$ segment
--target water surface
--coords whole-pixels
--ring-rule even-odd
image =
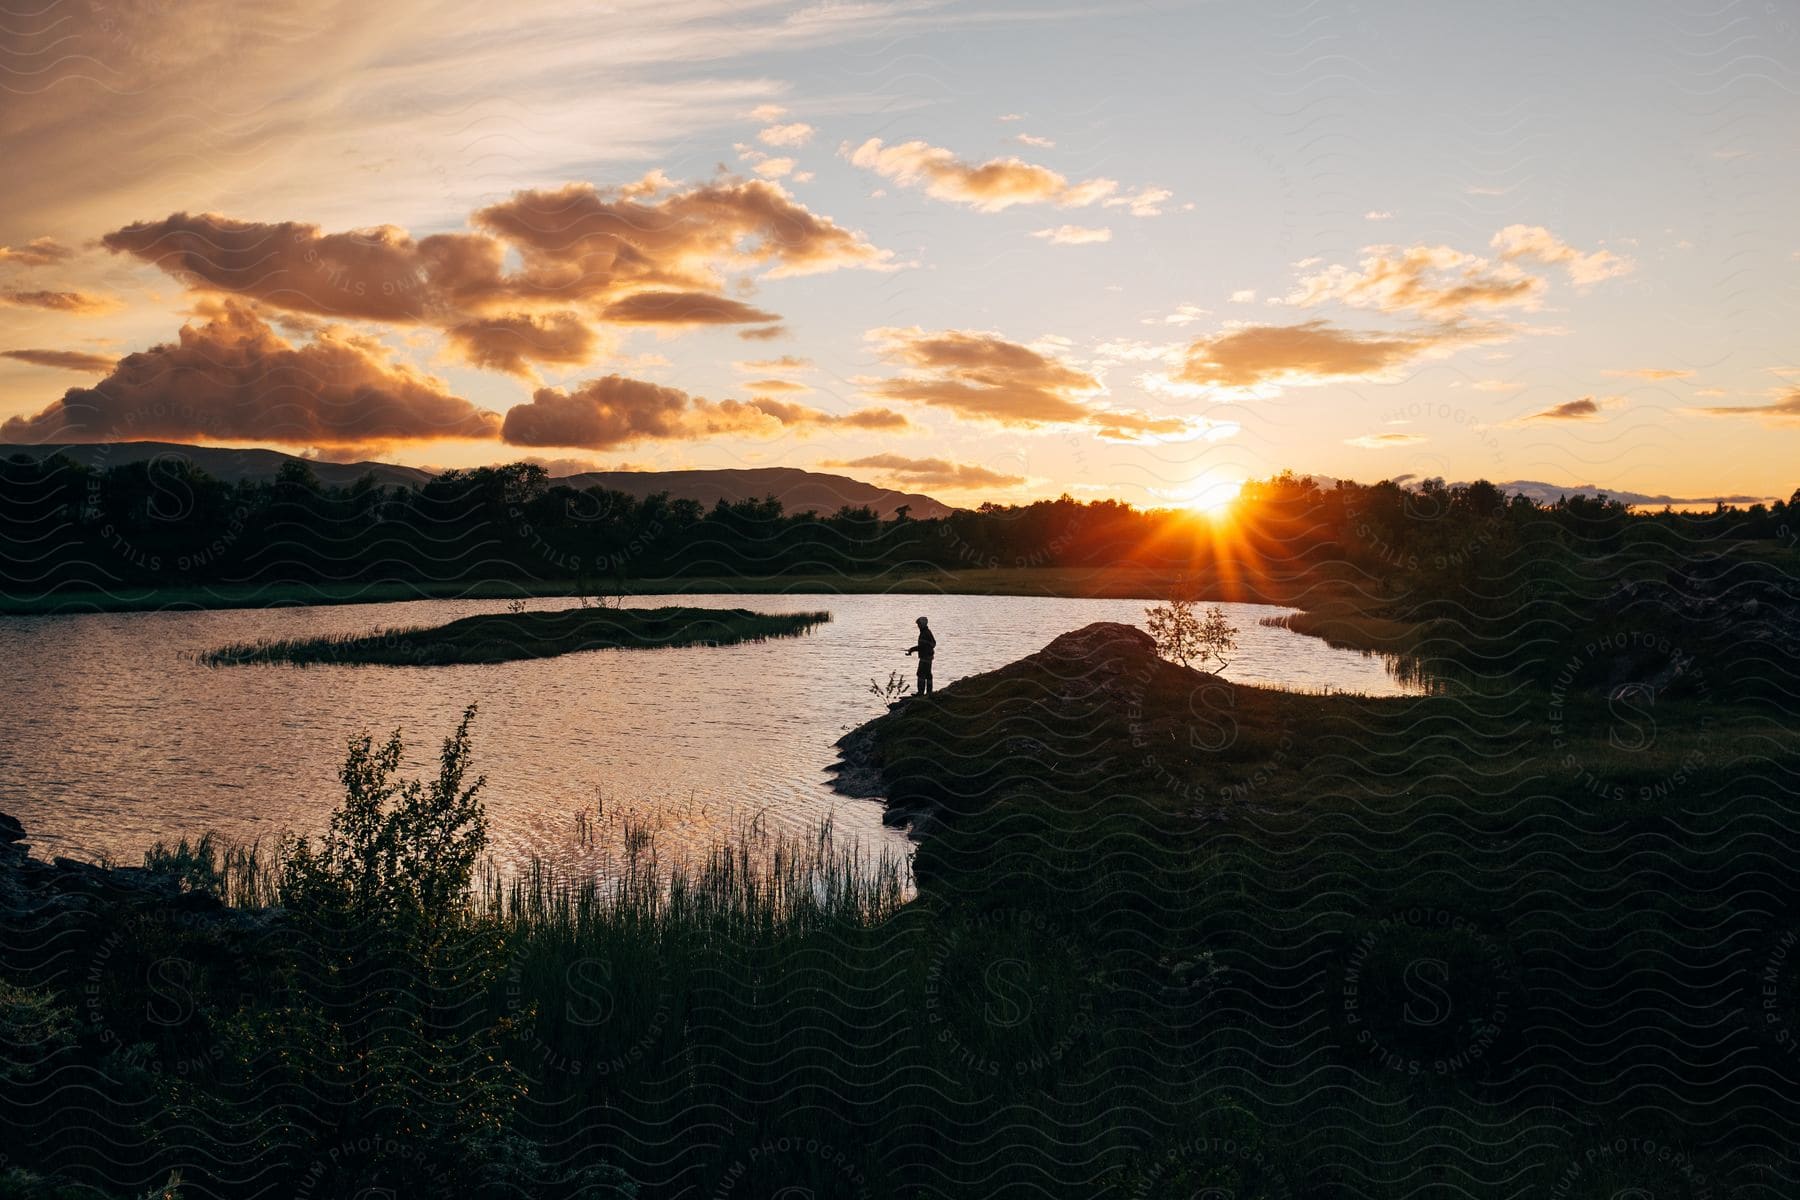
[[[881,805],[830,792],[826,772],[840,734],[882,711],[868,684],[909,669],[915,617],[927,614],[939,640],[936,685],[1007,664],[1094,620],[1142,623],[1145,601],[971,596],[719,595],[633,598],[637,605],[680,604],[786,612],[828,609],[834,619],[801,637],[727,647],[599,651],[505,664],[429,667],[264,665],[208,668],[196,656],[229,643],[431,624],[507,609],[506,602],[442,600],[331,607],[0,618],[0,646],[8,681],[0,700],[0,807],[23,819],[39,852],[134,861],[155,840],[212,830],[233,843],[321,828],[340,795],[336,775],[348,737],[404,729],[413,765],[427,768],[466,703],[480,703],[473,743],[500,859],[514,863],[525,852],[565,856],[582,811],[609,838],[627,814],[654,827],[664,848],[703,848],[755,821],[770,830],[809,833],[831,815],[839,838],[903,852],[904,836],[881,825]],[[1391,676],[1386,660],[1258,623],[1291,610],[1264,605],[1226,604],[1241,643],[1227,676],[1242,683],[1384,695],[1417,690]],[[532,609],[568,607],[566,597],[526,601]]]

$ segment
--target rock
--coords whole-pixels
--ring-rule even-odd
[[[18,842],[25,838],[25,830],[20,820],[0,811],[0,844]]]

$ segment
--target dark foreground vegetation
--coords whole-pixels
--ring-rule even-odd
[[[0,1109],[14,1165],[40,1178],[1,1195],[50,1195],[50,1175],[109,1196],[136,1195],[182,1171],[184,1195],[479,1196],[1280,1197],[1390,1196],[1748,1198],[1791,1196],[1800,1134],[1800,878],[1792,869],[1800,747],[1783,715],[1753,696],[1617,700],[1602,687],[1481,689],[1401,700],[1299,695],[1244,687],[1159,660],[1141,631],[1098,624],[1016,664],[907,702],[846,738],[847,783],[876,784],[922,830],[910,903],[893,866],[871,866],[831,840],[753,839],[675,878],[640,831],[605,878],[570,882],[545,866],[508,882],[481,876],[484,825],[465,721],[431,781],[398,784],[399,745],[352,744],[342,806],[326,839],[259,856],[191,847],[154,851],[141,872],[0,861],[0,1018],[9,1028]]]
[[[435,627],[384,630],[370,634],[262,641],[226,646],[204,656],[210,665],[235,665],[248,663],[430,665],[495,663],[611,648],[653,649],[689,646],[718,646],[797,635],[831,618],[829,613],[767,614],[745,610],[680,607],[632,609],[601,606],[549,611],[520,611],[472,616]]]

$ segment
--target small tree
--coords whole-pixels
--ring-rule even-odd
[[[1239,632],[1238,628],[1230,623],[1219,605],[1211,605],[1200,625],[1199,644],[1202,655],[1202,661],[1215,660],[1219,666],[1211,673],[1220,674],[1230,664],[1225,655],[1236,650],[1237,646],[1235,635]]]
[[[344,802],[332,816],[329,830],[316,847],[305,837],[291,843],[285,856],[284,893],[289,902],[321,901],[366,916],[419,914],[433,920],[462,907],[487,835],[485,809],[479,797],[485,776],[464,786],[470,754],[469,732],[477,707],[469,705],[453,735],[443,745],[438,776],[428,782],[395,779],[405,749],[398,730],[377,750],[367,733],[352,739],[340,776],[345,788]]]
[[[1209,606],[1203,617],[1198,610],[1198,602],[1187,596],[1185,583],[1178,582],[1174,594],[1166,603],[1146,609],[1147,626],[1160,654],[1186,667],[1203,667],[1208,661],[1216,661],[1218,666],[1212,673],[1217,674],[1229,665],[1226,654],[1236,650],[1235,635],[1240,631],[1229,622],[1222,609],[1216,605]]]

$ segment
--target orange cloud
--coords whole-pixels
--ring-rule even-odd
[[[884,269],[893,256],[794,200],[779,184],[764,180],[725,181],[679,191],[621,194],[578,182],[555,190],[526,191],[475,213],[475,224],[508,241],[524,255],[527,278],[539,287],[585,295],[628,288],[718,288],[722,269],[768,268],[767,277],[799,276],[847,268]]]
[[[1413,312],[1438,320],[1456,320],[1475,308],[1536,307],[1546,289],[1546,282],[1509,263],[1496,263],[1443,246],[1372,246],[1355,271],[1338,263],[1301,278],[1286,302],[1303,308],[1334,300],[1356,307],[1369,307],[1385,312]]]
[[[0,246],[0,263],[14,263],[24,267],[51,265],[71,258],[76,253],[73,249],[48,236],[36,238],[21,246]]]
[[[1592,396],[1587,396],[1578,399],[1562,403],[1529,415],[1522,420],[1529,421],[1548,420],[1552,421],[1585,420],[1597,418],[1600,413],[1600,406]]]
[[[727,297],[703,292],[638,292],[610,304],[601,312],[605,321],[622,324],[651,324],[672,326],[762,323],[779,320],[778,316]]]
[[[1367,435],[1346,439],[1344,444],[1367,449],[1380,449],[1419,444],[1427,440],[1424,436],[1404,433],[1384,433]]]
[[[830,460],[820,463],[823,467],[878,470],[883,477],[906,486],[930,487],[944,490],[1015,487],[1027,482],[1023,476],[1006,474],[983,466],[955,463],[941,458],[910,458],[894,454],[878,454],[850,460]]]
[[[733,364],[737,369],[745,371],[803,371],[812,369],[814,363],[809,359],[794,355],[783,355],[776,358],[738,361]]]
[[[1667,380],[1688,378],[1694,375],[1693,370],[1662,368],[1640,368],[1636,369],[1612,369],[1601,371],[1603,375],[1615,377],[1632,377],[1654,382]]]
[[[1134,215],[1153,216],[1172,194],[1161,188],[1143,188],[1122,195],[1115,180],[1099,178],[1072,183],[1057,171],[1010,156],[971,164],[949,150],[916,140],[887,146],[878,138],[870,138],[852,151],[846,143],[843,151],[852,163],[903,186],[921,186],[933,198],[969,205],[981,212],[998,212],[1018,204],[1048,204],[1072,208],[1097,204],[1128,207]]]
[[[189,214],[181,211],[157,221],[137,222],[105,234],[102,245],[152,264],[196,288],[229,292],[281,309],[331,317],[416,324],[442,314],[456,320],[479,312],[485,304],[519,299],[503,277],[504,246],[490,237],[470,234],[440,234],[416,241],[403,230],[390,225],[327,235],[314,225],[296,222],[268,223],[240,220],[213,213]]]
[[[870,395],[946,409],[961,418],[1026,429],[1060,426],[1084,427],[1112,440],[1174,439],[1194,436],[1199,428],[1184,418],[1160,417],[1133,411],[1102,409],[1084,399],[1103,390],[1097,378],[1050,355],[990,333],[949,330],[930,333],[914,327],[876,329],[868,335],[884,358],[908,370],[906,374],[866,385]]]
[[[1572,283],[1580,288],[1630,273],[1635,265],[1632,260],[1601,250],[1584,253],[1570,246],[1543,227],[1514,224],[1501,229],[1489,243],[1506,260],[1529,259],[1549,265],[1562,265],[1568,272]]]
[[[574,313],[562,312],[540,316],[518,313],[505,316],[476,318],[447,328],[446,337],[472,365],[531,377],[530,362],[578,365],[590,360],[599,341],[594,331]]]
[[[1344,330],[1320,319],[1290,326],[1245,326],[1191,342],[1176,378],[1182,382],[1211,387],[1305,386],[1339,381],[1389,378],[1423,355],[1457,344],[1461,334],[1451,331],[1382,335]]]
[[[508,444],[537,447],[576,447],[594,450],[609,449],[639,442],[692,440],[717,435],[744,435],[833,426],[864,429],[898,429],[908,424],[903,416],[885,409],[867,410],[842,416],[769,399],[709,401],[676,389],[615,375],[585,382],[571,392],[558,388],[539,388],[528,403],[516,406],[507,412],[501,435]]]
[[[88,372],[109,372],[117,361],[117,357],[76,351],[45,349],[17,349],[0,351],[0,356],[37,366]]]
[[[1707,415],[1718,416],[1758,416],[1780,423],[1800,420],[1800,388],[1768,404],[1744,406],[1708,406],[1694,410]]]
[[[77,291],[28,290],[0,290],[0,303],[16,307],[36,308],[80,316],[100,315],[117,310],[122,306],[116,298]]]
[[[886,269],[892,255],[795,201],[777,183],[729,179],[684,189],[653,171],[633,184],[607,189],[576,183],[559,189],[521,191],[472,215],[477,230],[416,238],[392,225],[329,234],[300,222],[262,223],[211,214],[180,214],[118,228],[101,239],[109,249],[159,266],[197,289],[232,293],[292,313],[439,327],[474,364],[524,374],[530,362],[583,362],[597,339],[591,326],[604,324],[685,326],[777,322],[778,316],[722,294],[732,283],[849,268]]]
[[[379,344],[337,331],[327,331],[302,347],[286,342],[248,306],[230,301],[210,307],[205,325],[184,325],[177,341],[125,356],[108,377],[89,388],[75,388],[33,417],[13,417],[0,426],[0,439],[25,442],[83,441],[99,439],[243,439],[326,446],[441,437],[490,438],[498,431],[501,418],[449,393],[441,382],[388,359]]]

